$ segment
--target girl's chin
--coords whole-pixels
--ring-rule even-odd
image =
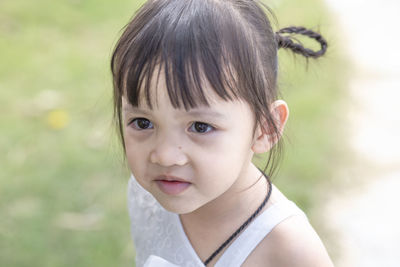
[[[159,200],[157,199],[160,204],[164,209],[168,211],[179,215],[183,214],[187,214],[192,212],[201,207],[197,205],[192,205],[186,200],[181,199],[181,200],[174,201],[164,200],[166,199]]]
[[[170,212],[180,215],[184,214],[188,214],[197,209],[195,209],[188,207],[181,207],[166,205],[161,204],[161,207],[162,205],[164,209]]]

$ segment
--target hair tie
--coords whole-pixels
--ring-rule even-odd
[[[281,48],[289,48],[295,53],[301,54],[306,57],[310,57],[317,58],[325,54],[327,47],[327,42],[320,34],[310,30],[303,27],[299,27],[291,26],[293,27],[288,27],[280,29],[279,31],[275,33],[276,39],[278,45],[278,49]],[[306,48],[297,40],[299,42],[295,42],[291,39],[294,37],[280,35],[285,34],[299,34],[304,35],[316,40],[321,46],[321,49],[318,51],[314,51],[308,48]]]

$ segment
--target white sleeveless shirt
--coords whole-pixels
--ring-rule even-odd
[[[140,186],[132,176],[129,181],[128,186],[128,207],[131,220],[131,231],[136,253],[136,267],[172,267],[176,266],[187,267],[204,267],[203,263],[197,255],[185,233],[178,214],[169,212],[162,207],[152,195]],[[218,260],[214,267],[239,267],[256,247],[274,227],[287,218],[296,215],[307,217],[294,203],[288,200],[282,200],[274,204],[257,216],[233,242],[229,246],[223,254]]]

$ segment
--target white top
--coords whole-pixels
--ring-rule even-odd
[[[187,267],[205,267],[193,248],[185,233],[178,214],[172,213],[164,209],[151,194],[141,187],[132,176],[129,181],[128,186],[128,205],[131,222],[131,230],[136,252],[136,267],[157,267],[174,267],[178,266]],[[288,200],[282,200],[274,204],[255,218],[236,239],[229,246],[214,266],[221,267],[225,266],[236,267],[241,265],[255,248],[275,226],[287,218],[295,215],[299,215],[306,218],[305,214],[292,202]]]

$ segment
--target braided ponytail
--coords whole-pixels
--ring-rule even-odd
[[[276,40],[279,48],[289,48],[295,53],[301,54],[307,58],[311,57],[313,58],[317,58],[325,54],[327,47],[327,42],[320,34],[302,27],[297,27],[294,26],[290,27],[284,28],[275,33]],[[308,48],[305,48],[301,43],[297,43],[292,40],[293,37],[280,35],[283,34],[297,34],[304,35],[316,40],[321,46],[321,49],[318,51],[314,51]]]

